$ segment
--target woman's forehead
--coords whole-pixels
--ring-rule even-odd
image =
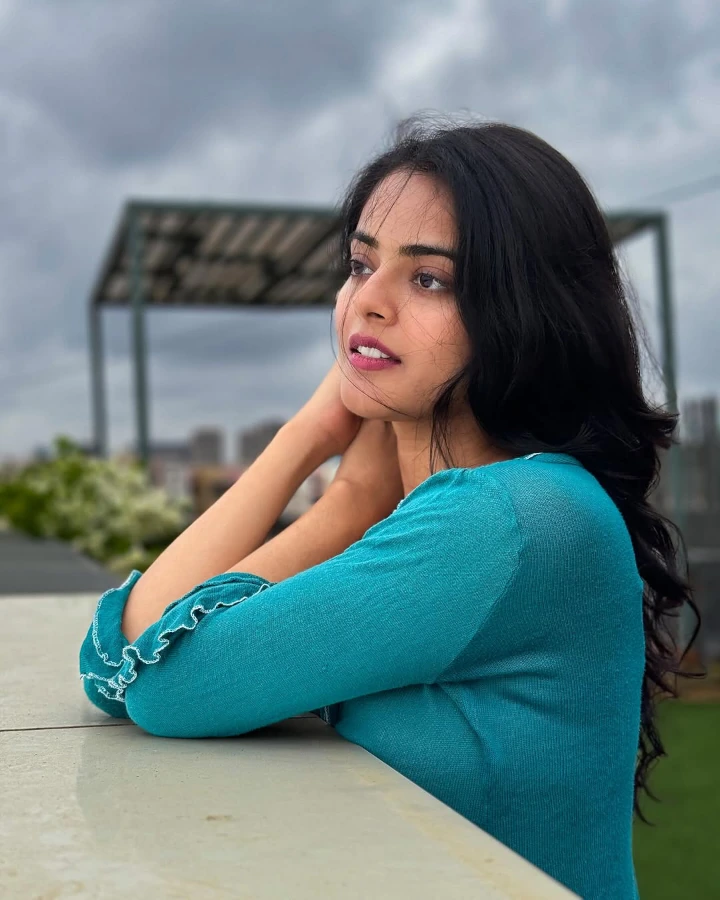
[[[456,224],[450,196],[442,184],[427,174],[397,172],[391,174],[377,185],[364,207],[359,218],[357,229],[381,240],[383,236],[399,243],[429,243],[433,241],[441,241],[446,244],[455,242]]]

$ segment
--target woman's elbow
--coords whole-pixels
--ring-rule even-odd
[[[150,734],[161,737],[180,738],[189,738],[211,736],[207,732],[207,721],[202,709],[193,702],[193,698],[179,695],[179,692],[162,684],[163,679],[155,678],[151,671],[147,670],[139,674],[135,681],[126,688],[125,702],[129,718],[140,728]]]
[[[161,737],[180,738],[224,737],[242,734],[252,729],[243,727],[242,716],[235,715],[226,702],[219,707],[218,703],[193,691],[182,679],[169,680],[158,670],[147,667],[126,690],[126,705],[129,718],[139,727],[150,734]]]
[[[122,701],[115,700],[101,693],[98,683],[93,679],[88,677],[83,679],[83,685],[84,691],[87,697],[95,707],[111,717],[128,719],[128,715],[125,705]]]

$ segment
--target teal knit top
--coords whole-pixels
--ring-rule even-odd
[[[122,586],[103,593],[80,653],[81,674],[89,700],[112,716],[128,717],[151,734],[183,738],[240,735],[304,712],[317,712],[350,742],[357,743],[587,900],[638,898],[632,855],[633,791],[645,649],[642,612],[642,587],[629,534],[619,510],[597,481],[573,456],[545,452],[474,468],[452,468],[430,476],[403,499],[394,512],[338,556],[275,584],[247,572],[213,576],[167,607],[160,619],[129,645],[121,631],[122,609],[141,572],[134,571]]]

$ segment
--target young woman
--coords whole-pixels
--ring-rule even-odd
[[[563,156],[529,132],[497,123],[432,129],[411,122],[392,147],[358,174],[342,207],[342,256],[348,278],[337,296],[335,325],[340,357],[312,397],[233,487],[171,545],[148,570],[103,595],[80,655],[87,696],[100,708],[160,736],[193,737],[239,735],[310,710],[585,898],[636,898],[630,830],[651,761],[665,752],[653,721],[655,696],[678,666],[666,616],[692,600],[686,576],[679,571],[669,524],[647,501],[659,475],[658,449],[670,446],[678,417],[648,404],[641,383],[637,338],[603,217],[582,177]],[[329,490],[306,514],[269,542],[262,541],[300,484],[323,461],[339,453],[343,462]]]

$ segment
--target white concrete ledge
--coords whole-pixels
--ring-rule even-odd
[[[540,900],[575,896],[454,811],[313,716],[297,717],[237,738],[206,740],[171,740],[152,737],[131,724],[96,713],[87,700],[77,674],[77,654],[97,596],[0,598],[4,626],[1,639],[0,690],[3,702],[0,742],[0,818],[4,861],[0,869],[0,895],[4,898],[183,898],[217,900],[228,898],[358,898]]]

